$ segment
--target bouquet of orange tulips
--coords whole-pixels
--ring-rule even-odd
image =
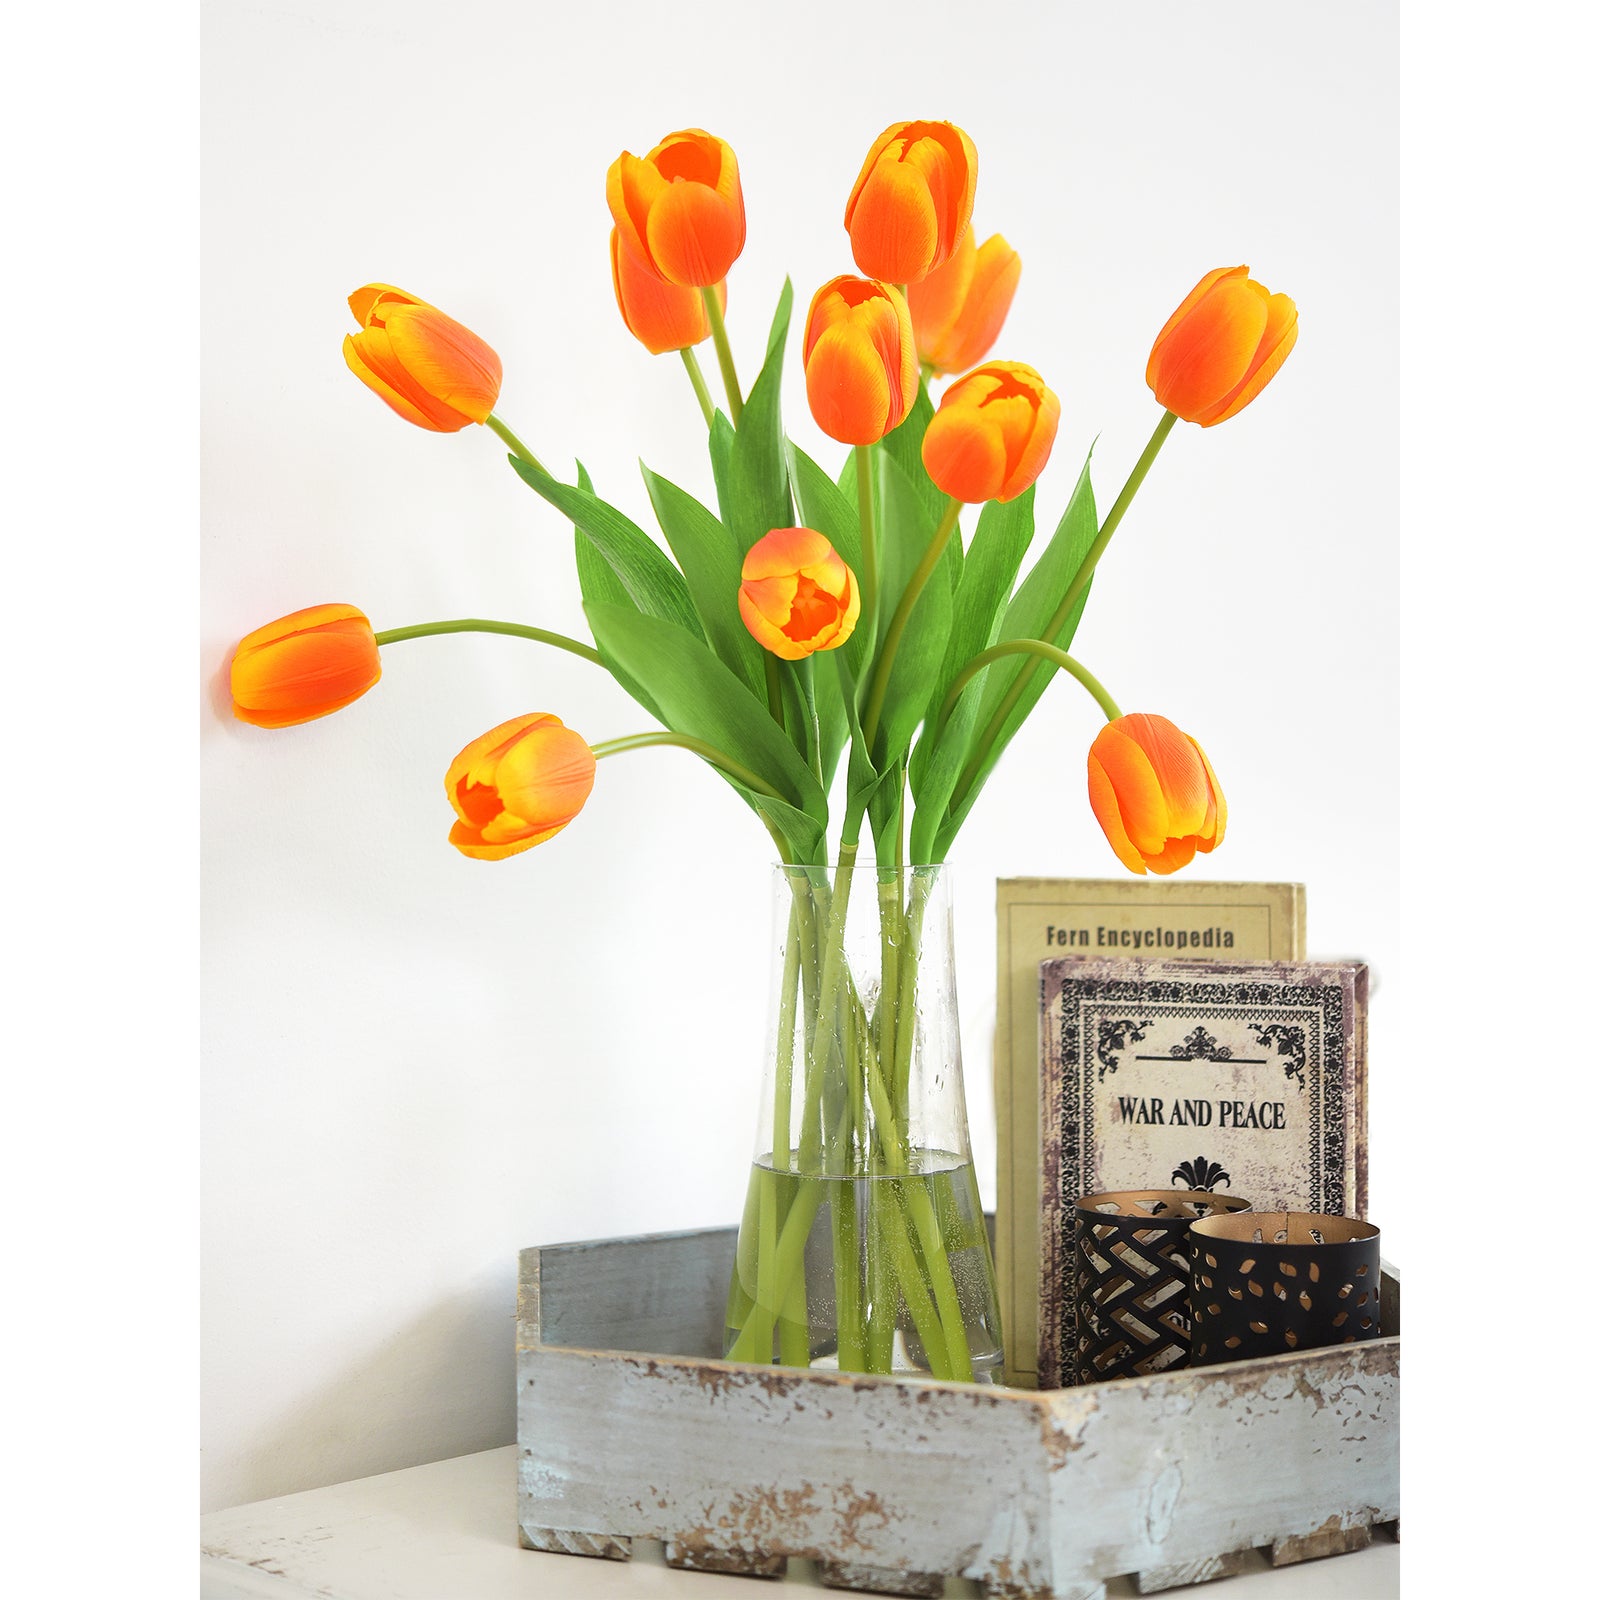
[[[1020,280],[1020,258],[999,234],[980,244],[971,225],[978,161],[968,135],[947,121],[896,123],[872,145],[843,214],[858,274],[835,277],[811,297],[799,350],[812,417],[850,452],[835,473],[786,438],[778,404],[793,302],[784,286],[755,383],[742,389],[726,334],[727,276],[745,245],[745,215],[737,162],[727,143],[698,129],[671,134],[641,159],[624,152],[607,173],[612,277],[623,324],[651,353],[679,353],[706,423],[717,505],[713,509],[648,469],[644,479],[663,544],[598,494],[581,466],[563,483],[495,412],[502,370],[492,347],[436,307],[389,285],[369,284],[349,298],[359,330],[344,340],[349,369],[410,423],[440,433],[483,424],[507,445],[512,470],[571,523],[589,640],[524,623],[472,618],[374,630],[353,605],[317,606],[263,627],[240,643],[231,668],[235,715],[265,728],[299,723],[344,707],[378,683],[380,646],[453,630],[507,632],[582,656],[608,671],[661,728],[592,744],[547,711],[518,716],[470,742],[448,767],[452,844],[469,857],[502,860],[548,840],[575,819],[596,780],[596,761],[648,745],[678,745],[702,759],[748,803],[797,877],[779,1010],[779,1086],[729,1313],[731,1355],[803,1363],[817,1356],[816,1317],[806,1311],[805,1242],[818,1211],[802,1181],[918,1172],[907,1060],[917,1002],[917,960],[930,866],[943,862],[1002,754],[1058,670],[1082,683],[1106,719],[1087,756],[1088,800],[1115,854],[1131,871],[1169,873],[1222,842],[1226,802],[1201,746],[1162,716],[1122,713],[1101,682],[1068,652],[1098,564],[1168,434],[1180,419],[1208,427],[1234,416],[1264,389],[1296,341],[1296,307],[1235,267],[1206,273],[1158,333],[1146,373],[1162,415],[1109,512],[1099,515],[1087,462],[1026,577],[1017,577],[1035,540],[1035,485],[1056,439],[1060,402],[1033,366],[988,357]],[[900,1309],[923,1366],[947,1378],[975,1376],[952,1286],[949,1195],[902,1186],[896,1219],[865,1218],[872,1259],[856,1274],[845,1219],[834,1216],[838,1292],[830,1298],[831,1358],[862,1371],[903,1363],[882,1319]],[[848,885],[866,831],[880,878],[881,971],[863,974],[844,955]],[[694,351],[712,341],[726,404],[718,409]],[[929,387],[952,378],[935,407]]]

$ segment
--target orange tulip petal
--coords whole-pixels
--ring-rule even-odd
[[[1155,393],[1160,403],[1183,419],[1193,421],[1234,389],[1243,379],[1265,332],[1269,310],[1267,292],[1252,280],[1230,277],[1221,279],[1168,338],[1156,363]]]
[[[1294,302],[1287,295],[1277,294],[1270,298],[1268,323],[1250,367],[1241,383],[1218,405],[1194,419],[1207,428],[1234,416],[1254,399],[1275,374],[1294,347],[1297,339],[1297,312]]]
[[[1161,851],[1146,858],[1146,863],[1150,872],[1160,875],[1168,875],[1177,871],[1191,862],[1196,852],[1197,843],[1193,836],[1169,840]]]
[[[807,398],[818,426],[833,439],[853,446],[876,443],[887,429],[891,403],[889,379],[873,343],[848,324],[837,324],[823,331],[806,363]]]
[[[1127,718],[1102,728],[1092,747],[1117,794],[1120,814],[1131,841],[1146,858],[1159,853],[1172,833],[1168,806],[1154,767],[1144,749],[1122,729]]]
[[[1190,741],[1203,767],[1210,791],[1212,802],[1198,847],[1204,853],[1208,853],[1223,842],[1227,821],[1227,807],[1225,798],[1205,751],[1190,735]]]
[[[1004,438],[999,429],[988,424],[974,406],[942,406],[928,424],[922,447],[923,462],[935,484],[946,494],[973,505],[997,498],[1004,486],[1007,466]]]
[[[343,354],[349,369],[404,419],[430,431],[455,432],[468,425],[469,419],[441,405],[412,386],[403,368],[391,357],[386,330],[370,329],[343,339]]]
[[[996,342],[1020,282],[1021,260],[1000,235],[994,235],[977,252],[969,294],[957,320],[941,340],[926,353],[926,358],[942,373],[965,371],[979,363]]]
[[[1241,278],[1249,276],[1247,265],[1231,268],[1219,268],[1207,273],[1166,321],[1153,344],[1146,375],[1147,383],[1153,390],[1156,386],[1157,361],[1164,343],[1173,331],[1199,303],[1216,283],[1225,278]]]
[[[873,168],[855,203],[849,227],[853,255],[859,268],[868,277],[898,284],[923,279],[938,258],[940,220],[923,171],[903,161],[884,159]]]
[[[400,363],[416,388],[474,422],[482,423],[491,413],[498,398],[502,379],[501,362],[492,348],[469,329],[431,306],[396,306],[385,319],[393,358]]]
[[[451,844],[462,854],[474,859],[501,860],[521,853],[547,840],[560,832],[565,824],[534,834],[499,843],[489,842],[481,832],[472,829],[458,821],[453,823],[448,837]]]
[[[594,786],[596,764],[592,751],[580,735],[556,722],[531,731],[508,750],[500,762],[495,781],[506,810],[535,828],[565,825],[582,808]]]
[[[807,527],[773,529],[746,552],[741,568],[741,579],[792,578],[799,570],[816,567],[834,553],[830,541],[818,531]]]
[[[1196,834],[1204,827],[1211,801],[1211,789],[1205,765],[1197,758],[1195,742],[1164,717],[1145,714],[1132,714],[1122,719],[1123,726],[1147,756],[1166,800],[1169,815],[1167,833],[1173,836]]]
[[[915,330],[917,347],[920,357],[945,371],[937,356],[967,303],[973,286],[978,250],[973,233],[969,227],[945,263],[919,281],[908,285],[908,300]]]
[[[230,687],[235,719],[262,728],[279,728],[315,720],[349,705],[379,682],[382,670],[378,647],[368,620],[356,607],[340,604],[309,607],[264,625],[241,640],[230,663]]]
[[[348,304],[357,321],[363,326],[367,325],[372,314],[380,303],[411,304],[427,304],[393,285],[374,283],[363,286],[348,297]]]
[[[696,346],[709,336],[710,326],[700,291],[669,283],[659,277],[623,243],[619,230],[613,227],[610,245],[614,292],[625,326],[654,355]],[[726,306],[726,283],[717,285],[719,304]]]
[[[1118,859],[1133,872],[1142,874],[1146,872],[1144,857],[1130,839],[1123,824],[1115,788],[1092,747],[1088,759],[1088,786],[1091,807]]]

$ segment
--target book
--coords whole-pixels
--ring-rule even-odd
[[[1073,1283],[1074,1202],[1085,1194],[1131,1189],[1211,1190],[1246,1197],[1255,1209],[1364,1216],[1367,1200],[1366,1099],[1367,966],[1358,962],[1259,962],[1111,960],[1069,956],[1047,961],[1039,968],[1041,1179],[1036,1370],[1040,1387],[1057,1387],[1074,1364],[1077,1306]]]
[[[1299,960],[1305,955],[1305,895],[1299,884],[1021,878],[997,881],[998,962],[994,1080],[997,1126],[996,1264],[1007,1355],[1007,1382],[1028,1388],[1036,1383],[1039,1279],[1040,1139],[1039,969],[1041,961],[1064,954],[1279,960]]]

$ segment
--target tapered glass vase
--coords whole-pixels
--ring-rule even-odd
[[[994,1266],[972,1164],[962,1073],[948,876],[944,867],[778,867],[774,879],[774,986],[757,1141],[727,1306],[725,1352],[733,1360],[983,1382],[1000,1382],[1003,1357]]]

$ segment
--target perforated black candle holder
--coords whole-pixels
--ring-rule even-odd
[[[1190,1349],[1188,1236],[1192,1224],[1215,1213],[1248,1212],[1248,1199],[1196,1190],[1108,1192],[1080,1198],[1075,1205],[1075,1241],[1076,1361],[1066,1381],[1077,1384],[1150,1374],[1188,1365]]]
[[[1380,1233],[1376,1226],[1353,1218],[1293,1212],[1211,1217],[1195,1224],[1190,1234],[1192,1339],[1191,1364],[1197,1366],[1380,1338]]]

